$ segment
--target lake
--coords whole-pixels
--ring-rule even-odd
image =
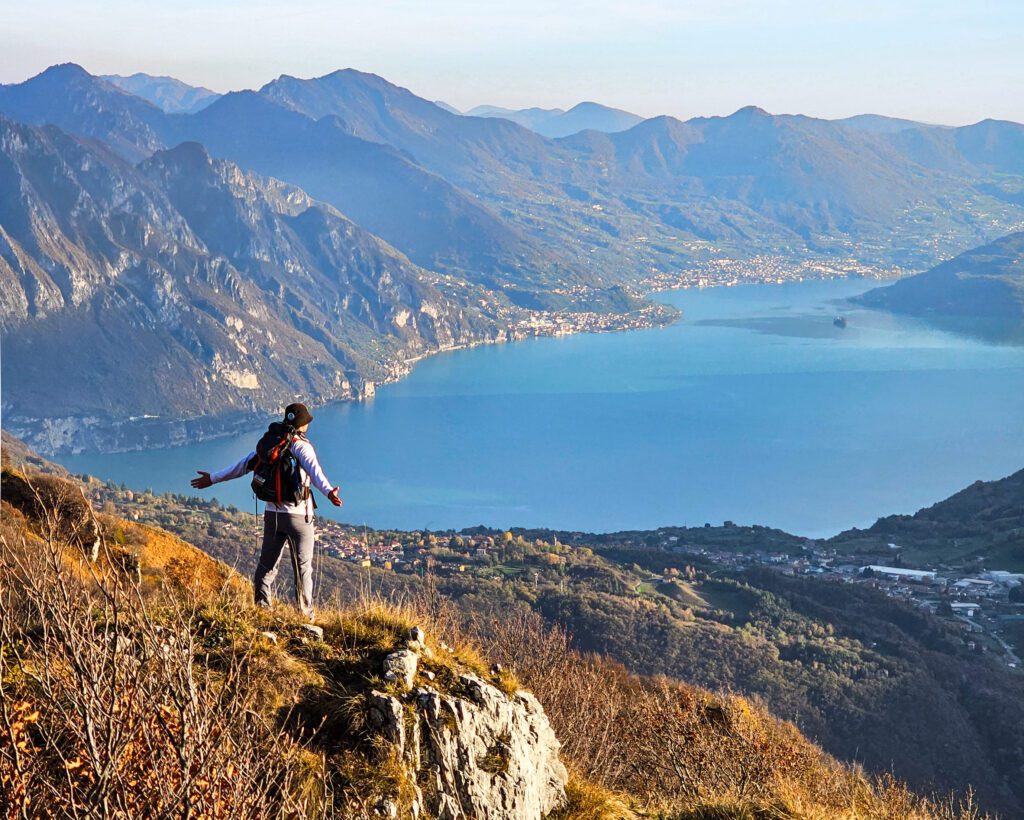
[[[840,302],[876,284],[852,279],[667,292],[656,297],[682,308],[685,319],[669,328],[539,339],[437,355],[419,363],[408,379],[379,389],[375,400],[319,408],[309,434],[332,481],[341,485],[345,505],[336,516],[351,523],[394,528],[458,528],[480,524],[603,531],[723,522],[766,524],[816,538],[870,523],[883,514],[915,512],[978,479],[996,479],[1024,467],[1024,348],[995,345],[933,329],[916,320],[853,307]],[[214,470],[232,463],[250,450],[262,429],[248,434],[162,451],[65,457],[67,467],[141,488],[187,492],[196,469]],[[247,480],[213,487],[221,502],[254,509]],[[832,324],[838,312],[847,318],[847,328]]]

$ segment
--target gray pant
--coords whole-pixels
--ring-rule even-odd
[[[313,589],[312,566],[314,547],[314,526],[312,520],[306,521],[305,516],[266,511],[264,515],[264,532],[261,552],[254,580],[256,606],[270,607],[272,600],[272,587],[277,575],[279,565],[285,545],[289,547],[295,578],[296,602],[300,611],[309,618],[313,618]]]

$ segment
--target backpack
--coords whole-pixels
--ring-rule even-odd
[[[253,473],[252,490],[258,499],[280,505],[294,505],[307,500],[309,493],[308,487],[303,486],[301,468],[290,447],[298,435],[291,425],[281,422],[273,422],[257,443],[250,467]]]

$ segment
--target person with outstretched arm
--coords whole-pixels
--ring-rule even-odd
[[[342,506],[338,488],[330,483],[321,467],[315,449],[305,435],[313,417],[303,403],[292,403],[286,408],[283,422],[272,423],[256,448],[236,464],[214,473],[200,471],[190,484],[194,489],[204,489],[220,482],[236,479],[251,472],[254,476],[253,486],[257,496],[265,500],[264,527],[261,551],[254,578],[255,604],[268,609],[272,602],[272,590],[285,545],[289,547],[294,571],[297,607],[311,623],[314,617],[312,565],[314,545],[313,500],[310,486],[315,487],[335,506]]]

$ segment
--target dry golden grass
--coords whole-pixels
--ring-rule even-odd
[[[571,773],[566,789],[566,805],[549,816],[548,820],[635,820],[638,816],[630,807],[628,799],[609,790],[589,782]]]

